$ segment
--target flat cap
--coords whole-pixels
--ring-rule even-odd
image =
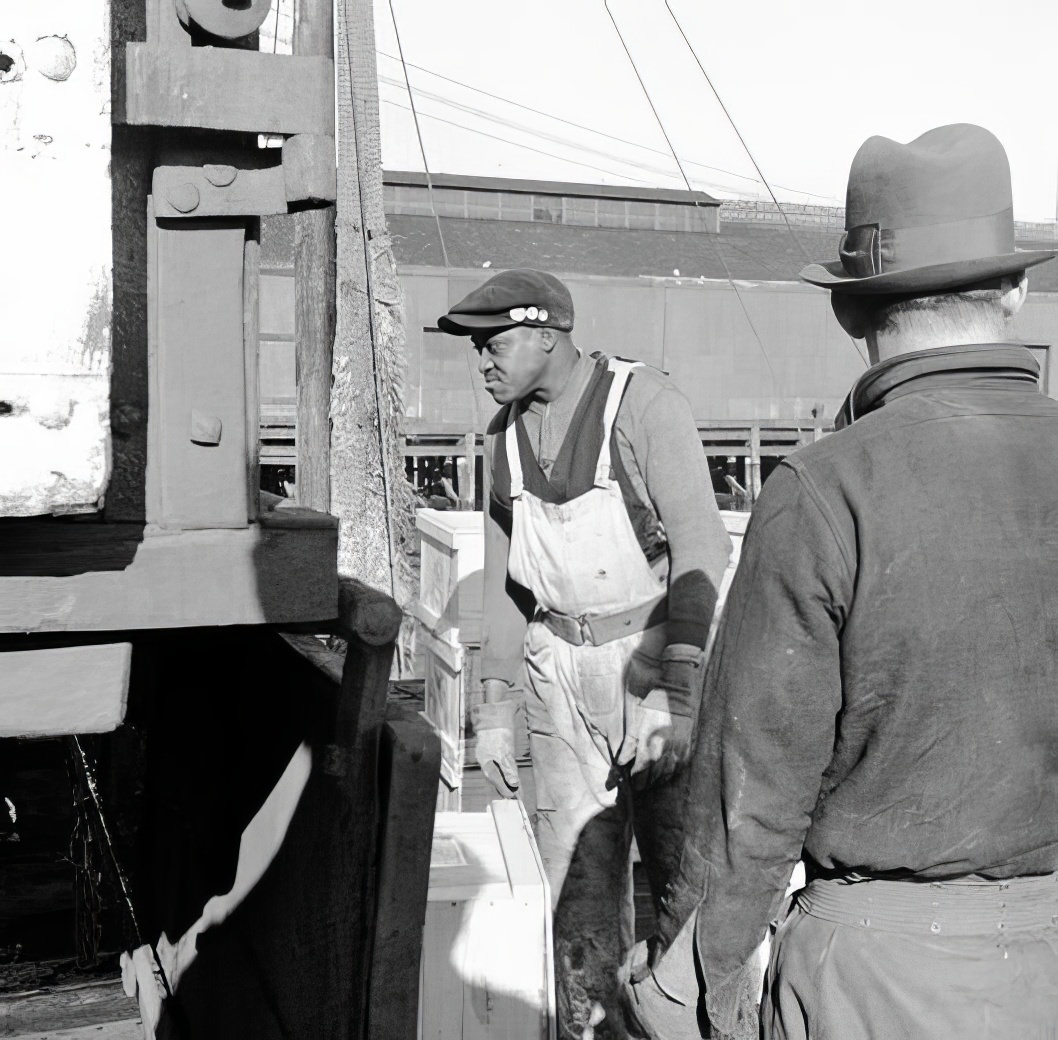
[[[507,328],[518,325],[545,327],[566,331],[573,329],[574,311],[571,295],[565,285],[552,274],[531,269],[513,269],[499,273],[471,292],[437,320],[439,328],[452,335],[467,336],[483,330]]]

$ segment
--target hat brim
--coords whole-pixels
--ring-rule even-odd
[[[1054,258],[1058,254],[1058,250],[1026,250],[1002,255],[894,271],[858,278],[848,275],[840,261],[805,266],[798,276],[803,280],[835,292],[866,295],[881,294],[900,294],[951,289],[988,279],[1020,272],[1030,267]]]
[[[446,333],[457,336],[468,336],[483,330],[512,328],[516,323],[510,321],[504,322],[497,322],[495,315],[460,314],[456,315],[448,314],[438,318],[437,323],[439,328]]]

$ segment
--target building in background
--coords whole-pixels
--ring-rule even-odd
[[[828,293],[798,281],[797,273],[807,262],[836,257],[845,219],[841,208],[737,201],[724,202],[700,192],[447,175],[414,173],[390,172],[384,175],[386,213],[404,293],[408,367],[405,396],[410,474],[421,484],[441,458],[463,454],[470,437],[477,442],[496,406],[485,391],[467,343],[452,339],[436,327],[436,318],[493,272],[512,267],[536,267],[556,273],[570,286],[577,313],[574,337],[579,347],[647,362],[669,372],[690,400],[716,473],[715,490],[723,494],[729,474],[753,496],[778,457],[826,431],[851,384],[867,366],[862,346],[845,335],[831,313]],[[294,385],[292,248],[285,225],[276,220],[263,228],[264,272],[261,291],[263,462],[288,467],[296,463],[292,426]],[[1030,273],[1030,296],[1018,319],[1019,335],[1040,357],[1046,393],[1052,393],[1049,353],[1058,333],[1058,275],[1047,268]],[[1019,248],[1054,244],[1054,225],[1018,225]]]

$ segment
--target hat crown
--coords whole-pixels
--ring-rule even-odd
[[[846,205],[846,229],[876,223],[881,229],[925,227],[1005,214],[1012,208],[1010,173],[1006,153],[997,138],[986,129],[967,123],[936,128],[905,144],[879,136],[870,137],[859,149],[850,168]],[[1014,250],[1013,220],[1004,222],[1004,242],[997,243],[997,251]]]

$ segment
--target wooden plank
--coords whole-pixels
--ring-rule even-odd
[[[297,468],[296,473],[297,502],[311,508],[330,511],[331,422],[330,418],[333,352],[336,323],[336,272],[335,205],[299,212],[295,216],[294,287],[294,334],[296,361]],[[320,57],[334,61],[334,12],[331,3],[302,4],[295,22],[292,44],[295,55]],[[331,199],[337,198],[337,176],[335,172],[335,192]],[[332,167],[336,160],[332,150]]]
[[[344,577],[340,579],[337,629],[340,634],[355,637],[372,646],[385,647],[396,639],[403,616],[400,608],[392,597],[360,581]]]
[[[147,515],[150,522],[164,527],[195,528],[239,527],[247,524],[246,457],[246,401],[243,316],[244,312],[243,277],[246,230],[244,222],[206,221],[157,229],[157,295],[151,302],[157,316],[156,397],[152,395],[149,422],[157,431],[158,454],[151,461],[157,468],[160,513]]]
[[[120,571],[78,573],[66,577],[0,576],[0,632],[102,630],[316,621],[337,616],[338,591],[335,567],[337,538],[333,520],[325,527],[270,526],[267,516],[259,523],[243,529],[159,533],[142,538],[129,565]]]
[[[284,181],[287,201],[291,203],[300,202],[333,203],[337,196],[337,177],[335,143],[334,138],[328,135],[299,134],[286,138],[282,148]],[[306,19],[299,19],[296,39],[300,39],[300,35],[306,23]],[[324,44],[329,48],[331,43],[329,35]]]
[[[438,784],[441,748],[429,725],[421,720],[388,721],[383,728],[380,752],[380,795],[383,804],[375,942],[372,956],[368,1011],[368,1035],[380,1037],[414,1037],[418,1014],[419,971],[429,883],[429,858],[425,851],[430,848],[434,822],[433,800]]]
[[[65,1037],[92,1036],[108,1039],[112,1037],[142,1037],[142,1030],[138,1025],[138,1010],[136,1002],[125,995],[120,980],[107,980],[98,982],[40,990],[0,997],[0,1037],[30,1036],[37,1040],[54,1034]],[[122,1023],[114,1032],[99,1029],[103,1023]],[[136,1033],[127,1032],[129,1024],[136,1026]]]
[[[349,1040],[367,1039],[367,1016],[377,894],[376,857],[379,815],[377,801],[378,771],[378,745],[385,712],[389,676],[395,647],[392,641],[381,645],[364,641],[339,621],[338,628],[348,641],[330,770],[341,778],[341,788],[347,800],[350,842],[347,860],[348,877],[345,892],[335,892],[336,901],[345,901],[343,921],[351,954],[349,978],[352,994],[351,1009],[347,1024]]]
[[[228,165],[202,166],[159,166],[154,169],[152,185],[156,217],[169,219],[222,216],[249,216],[288,213],[284,173],[281,165],[259,169],[241,169]]]
[[[143,1040],[144,1032],[139,1017],[131,1019],[105,1022],[98,1024],[53,1030],[35,1030],[29,1033],[21,1033],[6,1040]]]
[[[127,43],[126,120],[129,124],[191,127],[276,134],[334,134],[334,61],[322,57],[277,55],[231,48],[195,47],[182,52],[159,48],[152,44]]]
[[[462,965],[451,964],[451,957],[462,929],[464,920],[464,904],[457,902],[431,902],[427,911],[427,921],[424,936],[420,982],[420,1040],[451,1040],[462,1036],[464,990],[459,972]]]
[[[4,4],[3,19],[5,73],[0,95],[0,160],[5,198],[19,201],[4,208],[4,245],[0,252],[0,283],[3,287],[4,334],[0,362],[0,517],[99,510],[107,486],[109,462],[112,295],[110,68],[110,3],[106,0],[52,0],[48,3]],[[77,197],[76,234],[71,234],[70,217],[54,200]],[[53,292],[43,297],[41,276],[45,271]]]
[[[0,737],[37,737],[110,732],[120,725],[125,715],[132,653],[132,643],[111,643],[0,652]]]
[[[246,432],[245,436],[246,464],[247,516],[251,522],[258,517],[260,499],[259,490],[261,486],[259,453],[260,425],[260,336],[259,331],[260,265],[259,220],[253,229],[253,235],[244,242],[243,279],[243,329]]]

